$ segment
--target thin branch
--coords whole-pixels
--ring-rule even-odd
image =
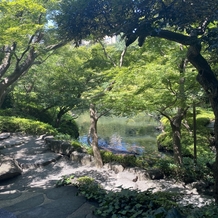
[[[171,82],[168,78],[167,81],[167,89],[172,92],[176,97],[177,93],[173,90]]]
[[[51,50],[55,50],[67,44],[67,42],[63,42],[56,44],[47,46],[46,49],[46,50],[51,51]]]
[[[100,114],[97,118],[98,119],[103,116],[110,112],[112,109],[107,109],[109,110],[106,110]]]
[[[106,50],[104,45],[101,40],[97,39],[97,40],[102,47],[102,48],[104,52],[105,57],[110,60],[110,61],[113,65],[115,68],[117,65],[113,60],[110,55],[109,56]]]
[[[18,66],[19,63],[27,52],[28,52],[30,48],[30,44],[31,44],[35,36],[36,35],[32,35],[29,40],[27,48],[24,50],[19,59],[16,54],[16,57],[17,61],[16,65]]]
[[[125,47],[121,54],[120,59],[120,65],[118,66],[122,67],[124,59],[125,53],[126,55],[127,48],[126,44]]]
[[[39,61],[35,61],[33,64],[35,65],[44,63],[49,57],[53,55],[53,52],[51,53],[44,59],[40,61],[39,59]]]

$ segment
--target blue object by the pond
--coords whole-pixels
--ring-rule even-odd
[[[12,213],[8,211],[1,209],[0,210],[0,218],[17,218],[17,216],[16,216]]]
[[[102,148],[110,150],[113,152],[128,153],[138,154],[142,154],[144,152],[144,148],[137,146],[136,147],[133,143],[132,145],[126,143],[119,137],[118,137],[115,135],[110,138],[110,140],[106,140],[102,138],[99,138],[98,143],[99,147]],[[88,137],[86,136],[80,136],[79,139],[80,142],[86,144],[88,144]]]

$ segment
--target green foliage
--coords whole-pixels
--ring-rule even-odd
[[[214,119],[214,114],[210,111],[205,110],[201,108],[197,108],[196,114],[197,138],[197,152],[198,156],[206,156],[209,158],[214,155],[210,148],[210,143],[211,131],[207,126],[210,122],[210,121]],[[193,157],[193,134],[190,133],[190,131],[193,131],[193,115],[191,111],[188,111],[188,112],[185,119],[186,124],[191,128],[188,130],[183,126],[182,125],[181,134],[182,152],[183,156],[186,156]],[[172,138],[172,132],[170,126],[170,124],[167,118],[162,118],[161,121],[164,127],[164,132],[160,134],[157,138],[157,142],[159,146],[159,148],[168,151],[172,151],[173,149]]]
[[[121,190],[117,192],[111,191],[107,191],[102,188],[91,178],[88,177],[78,178],[78,186],[80,194],[84,195],[88,199],[96,200],[99,204],[99,206],[94,213],[103,217],[148,217],[155,217],[153,218],[162,217],[166,217],[163,215],[167,215],[167,210],[170,210],[171,207],[177,207],[175,200],[179,198],[177,195],[164,192],[152,193],[151,190],[140,192],[136,190],[132,190],[126,189],[121,188]]]
[[[77,152],[82,152],[83,151],[83,147],[84,147],[81,143],[75,140],[71,140],[71,145],[73,146],[74,150],[79,151]]]
[[[175,162],[172,157],[163,157],[165,158],[160,158],[155,164],[155,166],[161,170],[164,174],[166,177],[177,178],[179,174],[178,173],[178,167],[175,163]]]
[[[206,158],[205,159],[201,158],[199,158],[197,164],[196,164],[192,158],[186,157],[183,158],[183,165],[181,166],[177,166],[174,161],[172,157],[166,157],[168,156],[165,157],[160,159],[155,163],[154,167],[158,168],[163,172],[166,177],[175,179],[179,181],[182,181],[186,183],[189,183],[200,180],[207,182],[212,182],[213,180],[213,174],[211,170],[207,167],[207,163],[211,160]]]
[[[67,134],[59,133],[55,136],[55,139],[59,140],[63,140],[67,141],[71,140],[71,136]]]
[[[92,200],[100,201],[100,199],[104,197],[106,193],[107,192],[103,189],[101,187],[98,183],[96,183],[94,179],[87,176],[82,177],[78,178],[76,186],[78,187],[80,194],[86,197],[87,199]]]
[[[213,218],[217,217],[218,213],[217,205],[212,204],[199,208],[194,208],[190,205],[183,207],[178,205],[176,202],[180,201],[184,198],[180,193],[158,192],[152,192],[152,188],[146,191],[142,191],[128,189],[124,189],[121,187],[119,187],[119,191],[107,191],[100,186],[93,178],[86,176],[78,178],[75,183],[72,183],[73,175],[68,176],[63,176],[62,179],[58,180],[56,184],[57,187],[72,184],[76,186],[79,190],[79,194],[84,196],[89,200],[93,200],[98,203],[98,207],[93,212],[101,217],[112,217],[116,218],[135,217],[163,218],[187,217],[188,218]]]
[[[217,204],[212,204],[214,203],[210,204],[200,208],[196,208],[191,214],[187,214],[187,218],[216,218],[218,215],[218,209]]]
[[[76,137],[77,139],[79,135],[79,131],[78,126],[75,121],[71,119],[72,120],[63,120],[58,128],[57,127],[58,132],[68,135],[72,136],[71,137],[76,139]]]
[[[4,116],[0,116],[0,131],[3,132],[23,132],[29,134],[38,135],[47,133],[48,134],[55,135],[58,133],[56,129],[54,129],[51,125],[38,121],[22,118],[12,117]]]
[[[70,175],[72,176],[62,176],[62,178],[56,182],[56,187],[65,186],[72,184],[72,179],[74,179],[74,175]]]
[[[101,150],[101,153],[102,159],[104,163],[108,163],[115,162],[120,164],[124,166],[125,167],[133,167],[137,165],[137,163],[136,165],[137,160],[136,156],[132,155],[113,154],[112,152],[108,151]]]
[[[67,139],[67,137],[74,138],[78,138],[79,130],[78,131],[78,126],[75,121],[76,120],[72,120],[72,117],[68,116],[65,117],[69,119],[69,120],[64,119],[61,123],[59,127],[57,128],[54,127],[54,123],[53,121],[52,114],[48,111],[44,111],[39,109],[41,108],[31,107],[24,107],[24,105],[23,105],[18,108],[9,108],[2,110],[0,110],[0,116],[14,116],[22,118],[27,118],[31,120],[34,120],[46,123],[49,125],[53,126],[59,134],[59,136],[56,136],[65,139]],[[62,133],[62,137],[61,135]]]
[[[36,21],[40,13],[43,19],[46,13],[46,9],[43,5],[41,1],[35,2],[30,0],[22,1],[24,0],[19,0],[17,1],[1,1],[0,5],[1,11],[1,32],[0,32],[3,40],[1,40],[7,44],[9,44],[15,41],[20,43],[25,41],[28,42],[29,40],[29,36],[36,33],[36,31],[44,29],[43,28],[43,23],[37,22]]]

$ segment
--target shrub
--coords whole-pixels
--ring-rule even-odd
[[[137,161],[136,161],[137,159],[135,155],[117,154],[113,154],[112,152],[108,151],[101,150],[100,152],[101,152],[102,159],[104,163],[108,163],[115,162],[120,164],[124,166],[122,167],[135,167],[137,165]]]
[[[70,135],[71,137],[77,139],[79,136],[79,130],[78,126],[75,121],[71,119],[72,120],[63,120],[58,128],[58,131],[61,133]]]
[[[209,123],[214,117],[213,113],[209,111],[206,111],[202,109],[197,109],[197,114],[196,118],[197,126],[197,154],[200,155],[210,155],[211,151],[209,147],[210,143],[209,138],[210,140],[210,129],[206,127]],[[163,123],[165,132],[160,134],[157,138],[157,142],[159,149],[160,150],[173,151],[172,134],[172,132],[169,121],[165,118],[162,118],[161,122]],[[193,157],[193,135],[183,126],[182,125],[181,132],[182,138],[181,136],[182,152],[183,156]],[[189,111],[187,114],[186,120],[192,131],[193,128],[193,116],[192,112]]]
[[[167,211],[172,209],[170,208],[178,206],[174,201],[179,198],[179,195],[162,192],[152,193],[151,190],[140,192],[137,190],[123,189],[122,187],[121,190],[117,192],[111,191],[106,191],[91,178],[87,177],[82,177],[78,179],[77,187],[78,187],[80,193],[88,199],[95,200],[99,203],[99,207],[95,210],[95,214],[104,217],[112,217],[116,218],[121,217],[164,217],[171,212]],[[177,211],[178,215],[181,212]]]
[[[62,176],[62,178],[56,182],[56,187],[65,186],[72,184],[72,179],[74,179],[74,175],[69,175],[71,176]]]
[[[28,119],[22,118],[4,116],[0,116],[0,131],[3,132],[21,132],[29,134],[38,135],[47,133],[52,135],[56,135],[58,133],[57,130],[50,125],[42,122]]]
[[[78,187],[79,193],[85,197],[90,200],[95,200],[99,206],[95,209],[94,213],[102,217],[110,217],[114,218],[129,217],[149,217],[153,218],[176,217],[199,218],[214,218],[218,216],[218,210],[217,205],[213,204],[213,203],[200,208],[194,208],[193,205],[188,205],[183,207],[175,203],[181,201],[183,197],[180,193],[158,192],[153,193],[151,189],[141,192],[137,190],[124,189],[120,186],[120,191],[107,191],[102,188],[94,179],[87,176],[77,178],[77,181],[74,185]],[[71,184],[71,180],[73,177],[73,175],[69,176],[63,176],[63,178],[57,182],[58,186],[61,185],[67,185]]]

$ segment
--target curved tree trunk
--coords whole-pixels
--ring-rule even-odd
[[[215,117],[214,131],[215,137],[216,158],[213,168],[214,178],[215,182],[214,191],[214,195],[216,203],[218,203],[218,172],[217,174],[218,166],[218,81],[214,73],[211,69],[208,63],[202,56],[200,52],[199,46],[195,45],[197,46],[190,46],[189,51],[187,55],[189,61],[195,66],[198,71],[197,80],[201,85],[204,89],[206,93],[207,93],[212,107]]]
[[[201,54],[201,45],[196,36],[189,36],[167,30],[162,30],[157,32],[157,31],[152,32],[151,36],[156,37],[163,38],[168,40],[173,41],[189,46],[189,49],[187,55],[188,60],[197,70],[198,71],[197,80],[203,88],[208,95],[210,102],[215,118],[214,131],[215,137],[216,159],[213,167],[214,179],[215,180],[214,193],[215,202],[218,203],[218,80],[215,75],[210,66],[206,60]]]
[[[97,123],[98,119],[97,112],[94,105],[92,104],[90,104],[90,120],[91,124],[90,126],[90,130],[89,132],[92,139],[91,146],[92,144],[93,152],[95,160],[96,167],[101,168],[103,167],[103,163],[102,159],[98,145],[98,140],[97,127]]]

